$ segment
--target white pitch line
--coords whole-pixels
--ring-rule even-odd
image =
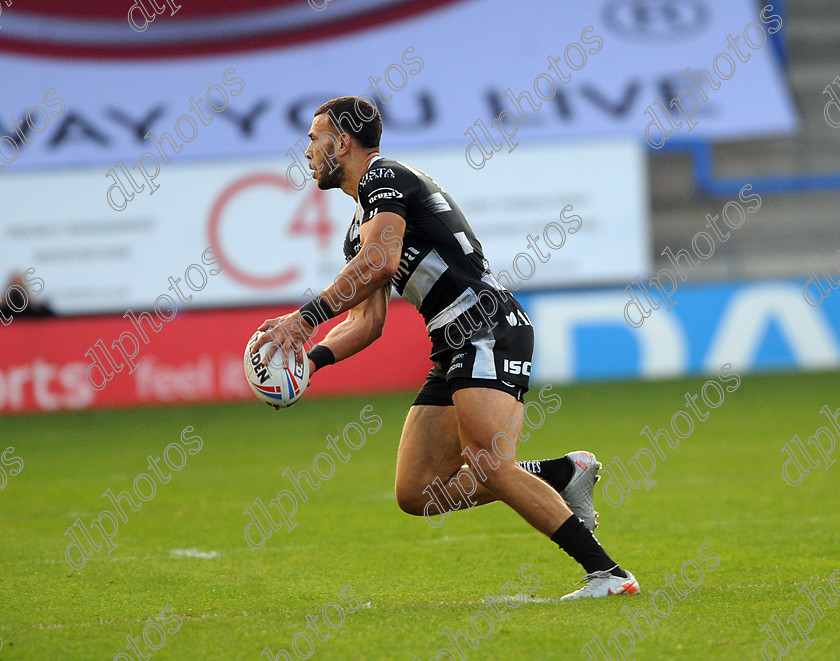
[[[35,628],[44,630],[76,628],[87,628],[98,625],[117,624],[136,624],[147,623],[153,618],[148,617],[144,618],[107,619],[101,618],[95,622],[79,622],[66,624],[62,623],[45,624],[41,623],[31,625],[29,628]],[[234,613],[208,613],[197,615],[189,613],[179,613],[180,616],[189,620],[196,620],[246,617],[272,615],[278,611],[266,610],[268,611],[241,611]],[[361,605],[361,608],[368,609],[372,607],[370,601]],[[12,626],[0,626],[1,630],[12,630]]]
[[[560,602],[560,597],[537,597],[525,596],[521,603],[518,605],[530,604],[553,603]],[[452,606],[473,605],[486,605],[488,601],[484,600],[479,601],[459,602],[438,602],[442,605]],[[518,606],[510,606],[503,597],[497,595],[491,598],[491,601],[498,604],[507,606],[509,608],[518,608]]]
[[[177,557],[188,557],[206,559],[221,557],[221,553],[214,551],[203,551],[196,549],[175,549],[170,552],[170,555]]]
[[[148,623],[152,618],[147,617],[143,618],[101,618],[96,621],[65,623],[37,623],[20,628],[47,630],[88,628],[100,625],[119,624],[129,625],[134,624]],[[208,613],[197,615],[189,613],[178,613],[182,617],[189,620],[199,620],[225,618],[233,618],[272,615],[277,611],[268,610],[264,611],[242,611],[231,613]],[[486,601],[471,601],[467,602],[437,602],[427,606],[463,606],[486,605]],[[548,598],[538,597],[526,597],[520,605],[531,603],[550,603],[559,602],[559,597]],[[362,604],[361,608],[368,609],[377,608],[369,601]],[[0,630],[12,630],[12,626],[0,626]],[[504,603],[503,598],[498,597],[493,600],[499,603]]]
[[[79,622],[66,624],[62,623],[45,624],[41,623],[31,625],[27,628],[48,629],[88,628],[92,626],[114,624],[137,624],[150,622],[153,618],[148,617],[144,618],[107,619],[101,618],[95,622]],[[253,612],[241,611],[237,613],[213,613],[197,615],[193,615],[188,613],[178,613],[182,618],[199,620],[232,617],[248,617],[254,615],[260,615],[271,614],[273,611],[263,612]],[[4,629],[11,629],[11,627],[1,627]]]

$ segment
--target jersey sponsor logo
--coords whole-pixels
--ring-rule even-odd
[[[368,197],[368,205],[382,199],[400,199],[404,197],[402,193],[393,188],[383,187],[371,192]]]
[[[374,168],[365,173],[360,181],[360,186],[364,186],[374,179],[381,178],[388,178],[392,179],[397,178],[392,168]]]
[[[505,359],[503,369],[506,373],[516,375],[520,374],[525,375],[530,375],[531,371],[531,361],[517,361]]]
[[[505,317],[510,326],[517,326],[519,325],[528,326],[532,325],[529,318],[519,309],[514,312],[512,312]]]

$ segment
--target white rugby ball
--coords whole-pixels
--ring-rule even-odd
[[[282,365],[282,350],[278,349],[274,354],[268,364],[264,366],[261,363],[269,348],[269,344],[263,344],[256,353],[251,354],[251,347],[262,334],[257,330],[247,343],[244,356],[244,367],[247,381],[258,399],[283,408],[293,405],[304,393],[309,381],[309,361],[304,352],[302,362],[298,361],[294,351],[286,354],[286,365]]]

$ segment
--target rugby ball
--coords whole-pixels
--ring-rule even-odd
[[[270,404],[283,408],[293,405],[304,393],[309,381],[309,361],[304,352],[302,362],[298,361],[293,351],[286,354],[285,366],[282,360],[282,350],[277,350],[267,365],[261,364],[269,348],[269,344],[263,344],[256,353],[252,354],[250,350],[262,333],[257,330],[247,343],[244,356],[244,367],[247,381],[257,398]]]

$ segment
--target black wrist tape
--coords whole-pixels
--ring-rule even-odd
[[[324,297],[319,296],[304,304],[300,309],[301,316],[306,315],[308,324],[308,319],[314,319],[316,323],[311,325],[317,326],[318,323],[332,318],[336,315]]]
[[[307,356],[314,363],[316,371],[325,366],[334,364],[336,362],[334,354],[330,348],[319,344],[314,347],[308,352]]]

